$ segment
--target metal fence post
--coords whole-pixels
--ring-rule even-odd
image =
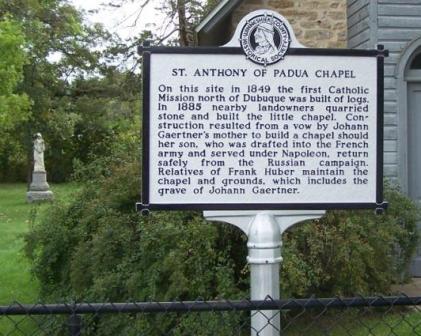
[[[69,317],[68,321],[69,333],[70,336],[80,336],[81,334],[81,330],[82,320],[80,315],[75,314],[71,314]]]

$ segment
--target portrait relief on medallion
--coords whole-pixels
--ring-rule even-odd
[[[266,66],[280,61],[286,53],[289,47],[291,41],[289,32],[284,22],[276,16],[264,14],[260,14],[248,20],[241,31],[240,44],[247,58],[256,63]]]

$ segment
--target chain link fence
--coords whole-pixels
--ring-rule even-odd
[[[209,336],[222,335],[266,335],[268,328],[281,335],[307,335],[311,336],[326,335],[395,335],[404,336],[421,335],[421,297],[358,297],[345,299],[337,298],[318,299],[314,298],[307,299],[273,300],[269,297],[262,301],[239,300],[233,301],[200,301],[109,303],[39,304],[29,305],[15,304],[0,307],[0,335],[109,335],[143,335],[147,336],[164,335]],[[267,319],[266,325],[260,330],[254,330],[250,324],[251,316],[261,315]],[[275,309],[281,318],[281,331],[272,322],[272,313]]]

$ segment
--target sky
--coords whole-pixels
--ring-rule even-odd
[[[105,6],[102,4],[110,2],[106,0],[69,0],[76,8],[81,9],[86,11],[86,19],[92,23],[98,22],[103,24],[109,31],[117,33],[123,38],[127,38],[135,36],[142,30],[146,28],[153,30],[152,28],[154,24],[159,27],[159,22],[163,20],[163,17],[155,8],[160,5],[160,0],[151,0],[149,4],[145,7],[137,21],[135,22],[137,17],[139,16],[139,3],[144,2],[140,0],[127,1],[125,5],[120,8],[114,8],[109,6]],[[89,11],[94,9],[98,10],[98,12],[90,15]]]

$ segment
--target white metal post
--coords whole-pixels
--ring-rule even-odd
[[[204,217],[209,220],[221,221],[229,223],[234,225],[241,229],[248,237],[248,255],[247,260],[250,265],[251,277],[250,281],[251,285],[250,294],[251,300],[264,300],[269,297],[274,300],[280,299],[280,283],[279,274],[281,258],[282,233],[291,226],[305,220],[319,218],[324,215],[325,211],[319,210],[313,210],[307,211],[204,211]],[[277,336],[281,335],[280,315],[280,310],[263,310],[259,311],[252,311],[251,316],[251,336]]]
[[[280,287],[279,276],[280,261],[282,261],[281,252],[281,234],[279,225],[273,215],[266,213],[257,214],[250,226],[248,237],[248,256],[247,260],[250,265],[251,279],[250,277],[251,293],[251,300],[262,300],[269,297],[274,300],[280,299],[279,285]],[[280,336],[280,312],[277,310],[263,310],[261,311],[252,311],[251,320],[251,336]]]

